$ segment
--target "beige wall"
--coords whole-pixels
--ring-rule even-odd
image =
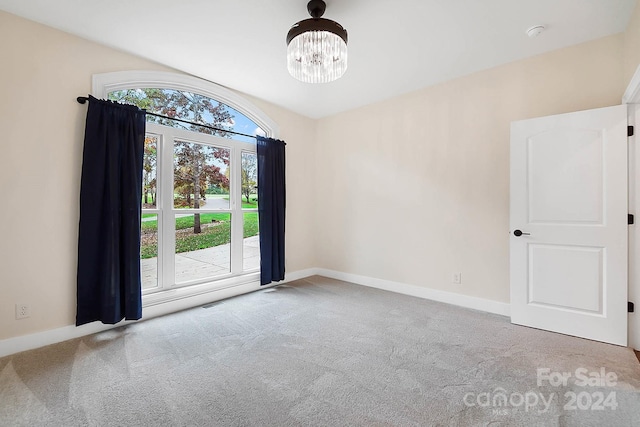
[[[280,126],[280,132],[279,139],[286,141],[286,172],[287,178],[286,187],[286,246],[285,265],[287,272],[294,272],[309,268],[316,267],[315,248],[313,243],[315,236],[314,223],[316,198],[313,189],[315,141],[317,121],[294,114],[288,110],[278,107],[259,99],[244,95],[248,99],[265,112]]]
[[[640,63],[640,0],[639,0],[636,5],[634,12],[631,17],[624,35],[624,81],[625,87],[629,83]]]
[[[86,108],[75,101],[76,96],[91,93],[91,74],[125,70],[169,70],[154,63],[0,12],[0,128],[2,132],[2,150],[0,156],[0,196],[2,200],[0,217],[0,340],[74,324],[75,318],[75,287],[79,186],[83,133]],[[288,142],[289,207],[287,221],[287,267],[294,272],[315,265],[307,221],[310,192],[301,179],[291,179],[311,172],[314,121],[261,101],[258,106],[279,124],[282,138]],[[33,315],[29,319],[15,320],[14,305],[19,302],[30,303]]]
[[[622,81],[622,35],[616,35],[502,66],[328,118],[319,121],[316,153],[317,255],[320,267],[354,274],[449,291],[505,302],[509,302],[509,144],[510,122],[514,120],[619,104],[624,88]],[[451,274],[462,271],[462,285],[451,285]]]

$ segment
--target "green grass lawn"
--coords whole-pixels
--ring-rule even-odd
[[[176,238],[176,253],[188,252],[200,249],[204,249],[225,244],[230,243],[230,221],[223,221],[212,227],[204,229],[198,234],[190,234],[186,236],[181,236]]]
[[[176,253],[187,252],[200,249],[204,249],[228,243],[230,242],[230,214],[226,213],[206,213],[200,215],[201,225],[209,224],[214,220],[216,225],[208,227],[203,227],[201,233],[197,234],[193,234],[193,230],[194,219],[193,215],[182,217],[176,219],[176,230],[185,230],[186,232],[178,232],[176,238]],[[244,230],[243,234],[245,238],[257,235],[259,230],[258,225],[258,216],[257,212],[248,212],[243,214],[244,218]],[[141,259],[157,257],[157,245],[153,243],[141,245]],[[157,232],[157,221],[146,221],[142,223],[142,234],[152,234]],[[187,232],[190,228],[191,232]]]

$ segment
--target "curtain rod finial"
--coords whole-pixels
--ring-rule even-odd
[[[88,100],[88,97],[79,96],[78,98],[77,96],[77,102],[81,104],[85,104]]]

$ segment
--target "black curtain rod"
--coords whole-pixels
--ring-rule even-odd
[[[163,115],[158,114],[149,112],[143,109],[147,115],[151,115],[156,117],[163,118],[180,122],[196,126],[198,126],[214,130],[252,138],[256,138],[256,136],[219,128],[214,127],[207,125],[193,122],[177,118],[174,118]],[[85,104],[90,98],[81,96],[77,98],[77,102],[81,104]]]

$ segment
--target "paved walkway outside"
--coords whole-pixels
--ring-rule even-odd
[[[230,269],[230,244],[226,244],[210,248],[176,254],[176,283],[212,277],[229,273]],[[258,269],[260,265],[259,244],[259,236],[253,236],[243,240],[243,270],[247,270]],[[157,283],[157,258],[141,259],[142,289],[155,287]]]

